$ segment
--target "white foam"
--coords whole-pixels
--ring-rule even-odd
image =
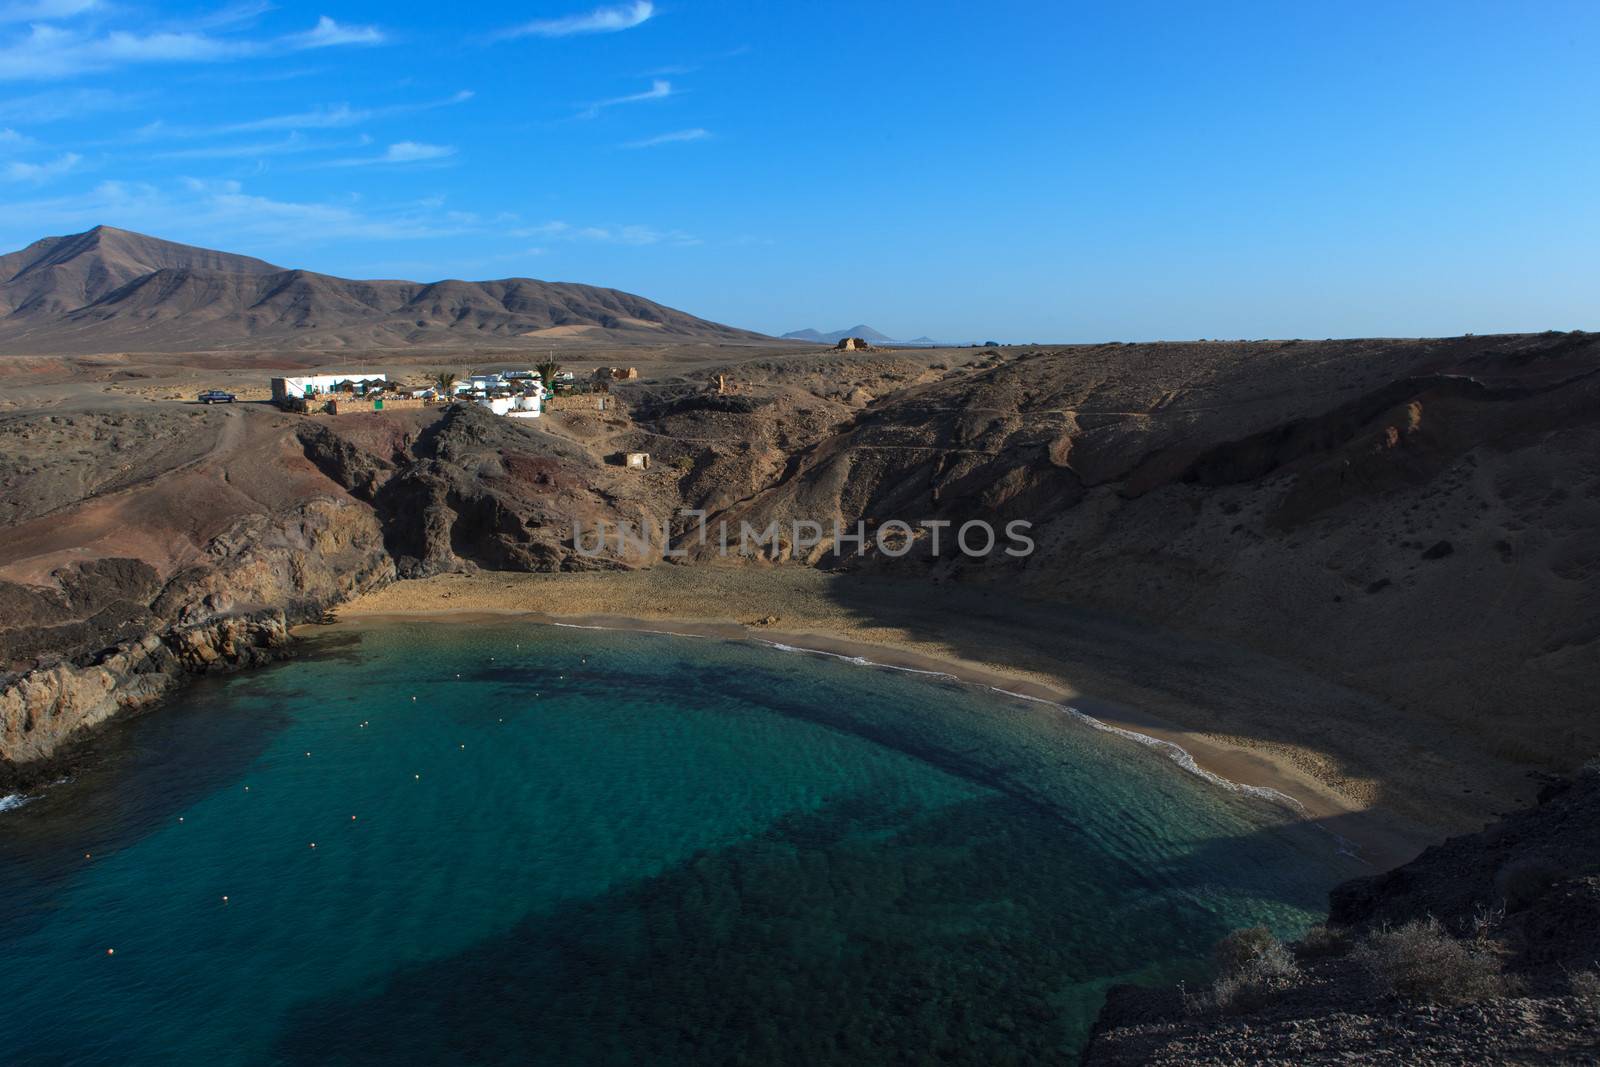
[[[1218,787],[1237,794],[1249,796],[1285,806],[1302,815],[1310,815],[1304,805],[1294,797],[1273,788],[1236,782],[1201,767],[1187,750],[1173,742],[1104,722],[1069,704],[1006,689],[999,686],[986,686],[992,691],[1018,699],[1048,705],[1064,711],[1092,728],[1121,737],[1161,752],[1183,769]],[[959,680],[959,676],[945,672],[924,670],[877,662],[861,657],[796,646],[754,638],[756,642],[783,651],[827,656],[858,665]],[[1349,841],[1333,833],[1341,853],[1354,856]]]
[[[1280,791],[1267,787],[1236,782],[1200,767],[1188,751],[1176,743],[1104,722],[1071,705],[1009,690],[995,686],[990,688],[997,692],[1019,699],[1053,706],[1070,714],[1092,728],[1115,735],[1158,750],[1187,771],[1211,783],[1229,791],[1260,798],[1283,804],[1303,813],[1307,810],[1298,800]]]
[[[17,793],[0,796],[0,813],[14,810],[23,806],[36,798]]]
[[[877,662],[863,657],[791,645],[759,638],[750,638],[755,642],[780,651],[825,656],[842,660],[851,664],[905,672],[921,675],[959,680],[957,676],[946,672],[913,668],[907,666]]]
[[[1303,816],[1314,826],[1334,839],[1337,853],[1364,863],[1353,842],[1311,818],[1309,810],[1297,799],[1276,789],[1236,782],[1200,767],[1189,752],[1175,743],[1104,722],[1071,705],[991,686],[994,691],[1023,700],[1046,704],[1063,710],[1093,728],[1119,736],[1162,752],[1182,768],[1214,785],[1232,792],[1265,800],[1285,806]]]
[[[557,627],[599,631],[636,632],[687,638],[705,638],[706,634],[690,633],[631,626],[621,627],[567,623],[563,622],[552,622],[548,624]]]
[[[1104,722],[1071,705],[1006,689],[998,686],[986,686],[992,691],[1023,700],[1055,707],[1068,713],[1092,728],[1119,736],[1160,751],[1185,770],[1217,786],[1232,792],[1256,797],[1285,805],[1303,814],[1307,811],[1298,800],[1280,791],[1267,787],[1235,782],[1199,766],[1190,753],[1178,744]],[[755,638],[757,642],[782,651],[829,656],[854,664],[958,680],[959,676],[945,672],[924,670],[873,661],[861,657],[795,646]]]
[[[992,691],[1021,700],[1048,705],[1063,711],[1094,729],[1124,738],[1162,753],[1184,770],[1226,791],[1259,799],[1289,808],[1335,840],[1337,853],[1365,863],[1356,851],[1354,843],[1310,818],[1310,812],[1299,800],[1277,789],[1233,781],[1200,766],[1186,749],[1176,743],[1104,722],[1071,705],[1006,689],[999,686],[985,686]],[[948,672],[920,669],[869,660],[864,657],[793,645],[752,636],[748,640],[782,652],[825,656],[856,665],[963,681],[959,676]],[[555,622],[556,626],[590,630],[634,629]],[[681,634],[670,631],[644,630],[651,633],[693,637],[705,636],[698,634]]]

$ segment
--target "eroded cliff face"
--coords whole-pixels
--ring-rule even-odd
[[[54,774],[70,743],[117,714],[150,706],[180,686],[191,675],[260,666],[283,653],[291,625],[319,618],[333,605],[391,580],[394,572],[374,513],[351,500],[314,499],[277,514],[249,516],[207,545],[206,558],[159,582],[151,568],[134,560],[106,560],[63,570],[55,590],[5,586],[8,596],[32,610],[6,619],[14,626],[1,632],[12,655],[31,654],[33,663],[0,679],[0,789],[22,787]],[[57,620],[56,625],[37,629],[27,623],[40,618]]]
[[[192,674],[236,669],[269,663],[289,639],[287,618],[281,609],[264,609],[249,613],[217,616],[200,623],[171,627],[110,648],[97,662],[81,666],[66,662],[27,672],[0,692],[0,752],[4,753],[5,769],[16,782],[36,777],[27,768],[55,758],[73,737],[123,711],[142,708],[166,696]]]
[[[631,478],[577,443],[466,404],[448,410],[401,449],[367,435],[376,428],[349,418],[336,425],[306,422],[299,435],[306,455],[322,472],[373,508],[398,576],[412,578],[479,569],[549,572],[611,568],[657,561],[658,556],[612,549],[591,554],[579,552],[573,538],[574,522],[593,532],[599,523],[659,526],[673,517],[682,500],[674,486],[657,478]]]

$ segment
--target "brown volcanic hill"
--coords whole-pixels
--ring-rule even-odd
[[[136,279],[162,269],[193,269],[234,274],[269,274],[281,269],[256,259],[182,245],[100,225],[82,234],[41,239],[24,249],[0,257],[0,311],[7,320],[22,318],[33,320],[62,315],[96,301]]]
[[[274,266],[256,259],[182,245],[103,226],[83,234],[45,239],[0,259],[0,354],[81,354],[112,351],[173,351],[263,346],[306,348],[392,348],[493,339],[497,345],[542,344],[552,337],[613,343],[690,341],[744,343],[766,340],[762,335],[710,322],[628,293],[585,285],[518,279],[477,282],[358,281]]]

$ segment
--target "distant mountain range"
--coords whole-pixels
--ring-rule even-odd
[[[748,344],[771,340],[763,335],[708,321],[629,293],[585,285],[518,278],[481,282],[359,281],[281,267],[250,257],[193,247],[99,225],[83,234],[47,238],[0,258],[0,352],[46,354],[122,351],[185,351],[236,348],[392,348],[492,343],[504,347],[547,345],[551,342],[650,343],[697,341]]]
[[[812,329],[804,329],[783,334],[781,339],[803,341],[812,343],[835,344],[847,337],[859,337],[873,344],[889,346],[900,345],[934,345],[939,343],[925,336],[906,341],[893,339],[866,325],[858,325],[850,328],[825,333]]]

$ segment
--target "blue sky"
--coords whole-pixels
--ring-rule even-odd
[[[894,336],[1028,341],[1449,334],[1600,326],[1600,3],[1531,3],[751,3],[687,0],[406,5],[344,2],[174,5],[122,0],[0,0],[0,248],[104,223],[350,277],[536,277],[621,287],[720,321],[770,332],[869,324]]]

